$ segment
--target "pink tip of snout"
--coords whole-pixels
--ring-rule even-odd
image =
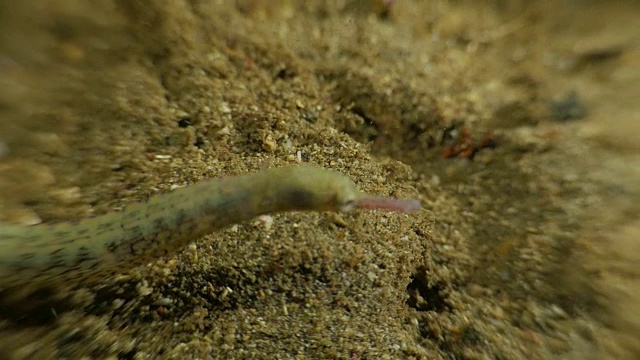
[[[421,207],[420,201],[415,199],[399,199],[388,197],[367,196],[357,201],[355,207],[359,209],[382,210],[409,213],[419,211]]]

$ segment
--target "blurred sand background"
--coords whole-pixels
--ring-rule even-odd
[[[69,284],[48,298],[29,298],[18,304],[0,303],[0,359],[550,359],[637,359],[640,355],[640,31],[638,1],[407,1],[358,0],[314,1],[118,1],[0,1],[0,221],[29,225],[98,215],[199,180],[299,162],[311,162],[346,173],[365,191],[421,199],[425,210],[415,215],[370,213],[277,215],[238,225],[200,240],[183,252],[96,284]]]

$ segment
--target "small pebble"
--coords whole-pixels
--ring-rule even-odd
[[[139,295],[144,297],[149,295],[153,292],[153,288],[149,286],[148,285],[146,281],[143,281],[136,286],[136,289]]]
[[[167,307],[172,305],[174,302],[174,300],[170,298],[162,298],[157,300],[152,303],[153,306],[163,306]]]

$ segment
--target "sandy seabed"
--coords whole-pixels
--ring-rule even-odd
[[[301,162],[313,163],[348,174],[360,188],[371,193],[421,199],[424,209],[416,214],[367,212],[279,214],[236,225],[203,238],[178,253],[116,276],[80,284],[59,284],[19,301],[0,302],[0,359],[637,359],[640,355],[640,109],[640,31],[636,24],[640,8],[638,1],[319,1],[108,1],[29,1],[0,3],[0,220],[7,224],[51,223],[99,215],[197,181]]]

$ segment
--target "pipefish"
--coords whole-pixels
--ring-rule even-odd
[[[291,211],[348,211],[354,209],[378,209],[411,213],[420,209],[419,200],[406,200],[368,195],[360,192],[349,178],[337,172],[310,165],[302,165],[270,169],[248,175],[224,177],[190,185],[168,193],[152,196],[145,202],[129,206],[120,211],[77,221],[27,226],[0,224],[0,290],[29,285],[44,285],[77,283],[110,275],[174,252],[194,240],[223,227],[264,214]]]

